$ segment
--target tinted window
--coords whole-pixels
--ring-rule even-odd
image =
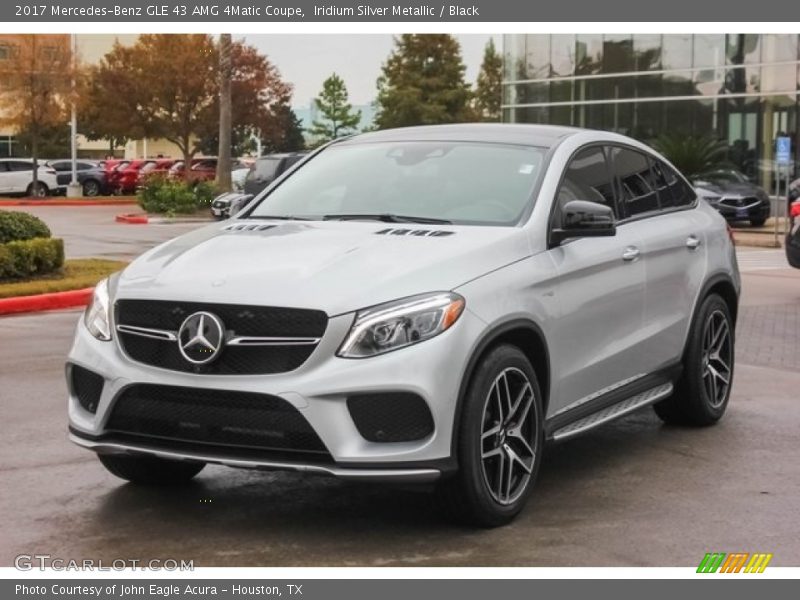
[[[272,215],[290,215],[318,218],[324,216],[393,214],[411,217],[441,219],[464,224],[514,225],[530,204],[533,188],[541,173],[544,151],[537,147],[445,141],[401,141],[403,142],[343,143],[326,148],[266,196],[252,211],[251,216]]]
[[[33,164],[29,162],[17,161],[8,161],[8,167],[9,171],[32,171],[33,167]],[[44,165],[40,164],[40,168]]]
[[[660,205],[662,209],[675,206],[670,187],[664,169],[664,164],[660,161],[651,159],[652,184],[658,195]]]
[[[622,210],[625,218],[659,210],[658,196],[653,183],[653,179],[648,158],[645,154],[636,151],[623,148],[612,148],[612,157],[615,173],[619,181],[620,186]]]
[[[557,194],[554,221],[554,227],[560,227],[561,210],[566,203],[575,200],[591,201],[611,207],[616,215],[617,211],[614,197],[613,182],[606,159],[605,153],[600,146],[583,150],[574,156],[566,170]]]
[[[265,180],[273,177],[281,160],[277,159],[259,159],[254,165],[247,175],[247,179],[253,180],[256,179]]]
[[[71,169],[69,162],[63,161],[56,162],[49,162],[49,166],[57,171],[67,171]]]
[[[688,206],[694,203],[696,196],[694,189],[667,164],[659,163],[662,169],[672,196],[673,206],[677,207]]]
[[[98,168],[97,164],[91,163],[82,162],[78,162],[77,161],[76,166],[78,170],[93,170]]]

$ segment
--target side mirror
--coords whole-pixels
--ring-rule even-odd
[[[558,245],[566,239],[584,237],[599,237],[614,236],[616,232],[616,224],[613,210],[608,206],[594,202],[578,200],[573,200],[565,204],[561,209],[561,228],[551,231],[551,245]]]

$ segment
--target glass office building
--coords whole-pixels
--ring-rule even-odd
[[[666,132],[713,135],[728,142],[731,163],[766,186],[770,180],[775,139],[779,134],[791,136],[793,157],[800,142],[798,119],[800,91],[800,34],[641,34],[619,35],[587,34],[504,35],[503,120],[507,122],[560,124],[616,131],[647,142]]]

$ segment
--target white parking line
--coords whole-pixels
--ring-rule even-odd
[[[737,257],[740,271],[746,272],[783,269],[790,268],[787,262],[786,256],[783,249],[760,249],[756,250],[750,249],[745,250],[741,249],[737,249]]]

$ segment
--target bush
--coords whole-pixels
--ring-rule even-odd
[[[8,242],[27,240],[35,238],[48,238],[52,235],[46,224],[40,219],[30,214],[22,212],[0,211],[0,244],[4,244]]]
[[[657,138],[652,145],[660,152],[686,177],[690,179],[701,174],[730,166],[727,160],[728,147],[726,142],[710,135],[698,136],[684,135],[680,133],[666,133]]]
[[[44,274],[60,269],[64,263],[64,253],[63,240],[56,238],[35,238],[27,240],[16,241],[0,244],[0,280],[15,279]]]
[[[214,188],[210,183],[200,182],[192,185],[184,181],[174,180],[162,175],[155,175],[146,179],[138,193],[138,203],[146,211],[151,213],[184,214],[192,213],[200,208],[209,207],[214,195]]]

